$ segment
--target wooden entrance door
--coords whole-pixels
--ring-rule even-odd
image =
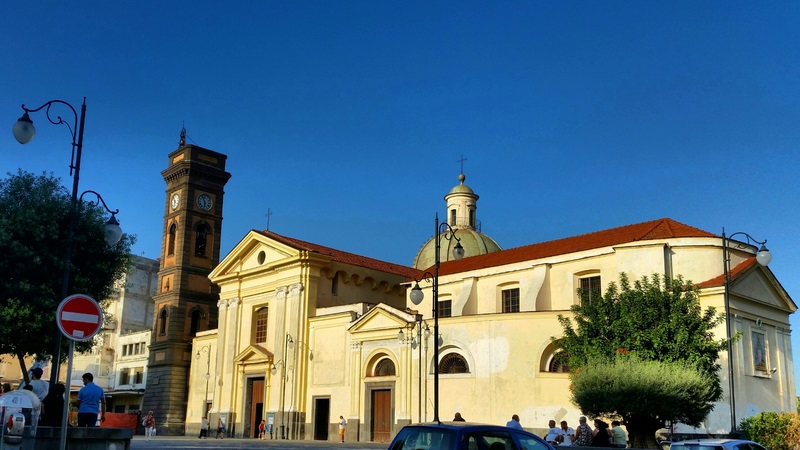
[[[392,417],[391,404],[391,390],[375,390],[371,391],[371,405],[372,414],[371,427],[372,441],[377,442],[389,442],[391,435],[391,421]]]
[[[257,439],[259,433],[258,426],[263,418],[264,383],[264,378],[257,378],[252,380],[250,416],[250,434]]]

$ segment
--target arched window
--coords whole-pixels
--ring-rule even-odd
[[[161,312],[159,313],[158,330],[158,334],[161,335],[165,335],[166,333],[167,317],[167,310],[166,308],[162,308]]]
[[[257,310],[255,316],[255,335],[254,337],[255,343],[263,343],[267,342],[267,331],[268,309],[267,307],[262,307]]]
[[[384,358],[377,362],[374,368],[372,376],[376,377],[389,376],[393,376],[396,374],[395,367],[394,363],[388,358]]]
[[[170,225],[169,230],[168,236],[167,255],[174,255],[175,251],[175,247],[176,235],[177,227],[175,223]]]
[[[439,374],[456,374],[469,373],[468,363],[462,356],[456,353],[450,353],[443,357],[439,366]]]
[[[548,365],[548,372],[557,373],[569,373],[570,371],[567,354],[562,351],[557,351],[553,356],[550,361]]]
[[[195,256],[206,256],[207,236],[210,232],[210,226],[205,222],[199,222],[194,226],[195,234]]]
[[[200,321],[203,315],[201,309],[196,308],[191,312],[190,319],[190,335],[195,336],[200,329]]]

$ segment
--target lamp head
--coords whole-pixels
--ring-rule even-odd
[[[413,304],[418,305],[420,304],[424,297],[424,295],[420,287],[418,282],[416,282],[414,287],[412,289],[409,296]]]
[[[455,260],[461,260],[465,255],[465,249],[461,245],[459,240],[453,249],[453,256]]]
[[[108,246],[113,246],[117,244],[120,240],[123,233],[120,226],[118,221],[115,217],[115,213],[112,213],[111,217],[106,224],[106,234],[105,239]]]
[[[768,250],[763,243],[757,254],[756,258],[758,263],[762,266],[767,266],[771,260],[772,256],[769,250]]]
[[[277,373],[277,368],[275,364],[273,364],[271,370],[272,375],[276,375]]]
[[[404,334],[403,330],[401,329],[398,333],[398,341],[401,343],[403,343],[405,337]]]
[[[35,137],[35,128],[31,119],[26,111],[20,119],[13,125],[12,132],[16,140],[21,144],[27,144]]]
[[[195,357],[198,361],[200,358],[200,351],[198,350],[195,355]]]

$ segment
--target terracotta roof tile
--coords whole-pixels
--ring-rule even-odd
[[[417,275],[419,271],[413,268],[383,261],[347,252],[285,236],[266,230],[253,230],[263,235],[297,249],[317,253],[331,257],[336,261],[343,263],[381,271],[411,278]]]
[[[756,257],[753,256],[746,259],[730,270],[730,281],[733,281],[750,268],[757,264]],[[712,279],[697,284],[696,286],[703,288],[722,286],[724,285],[724,273]]]
[[[538,259],[627,243],[657,239],[688,237],[719,237],[715,234],[666,218],[624,226],[541,243],[524,246],[472,257],[467,257],[459,261],[452,261],[442,262],[439,271],[440,275],[456,273]]]

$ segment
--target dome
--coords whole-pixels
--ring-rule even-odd
[[[474,230],[470,229],[457,229],[456,235],[465,251],[465,258],[489,253],[502,250],[500,246],[490,237]],[[432,267],[435,263],[435,257],[436,237],[431,237],[422,247],[414,259],[413,267],[417,269],[422,270]],[[441,234],[440,262],[453,260],[452,250],[456,243],[455,239],[448,239]]]

